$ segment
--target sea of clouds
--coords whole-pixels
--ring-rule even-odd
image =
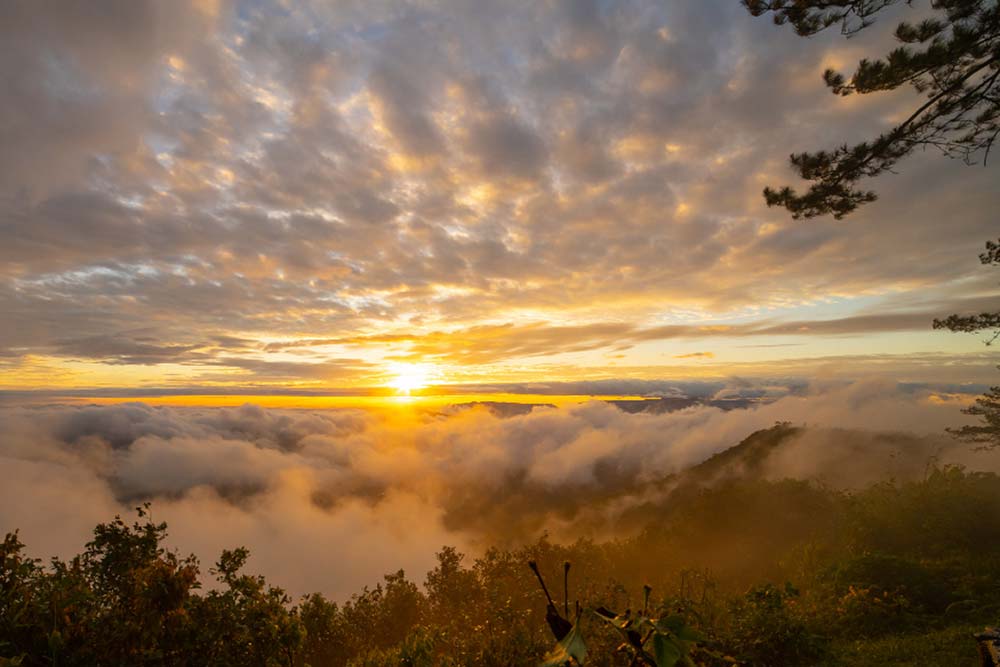
[[[265,409],[251,404],[236,408],[155,407],[140,403],[109,405],[8,405],[0,408],[0,533],[17,529],[33,556],[78,554],[95,524],[151,500],[154,518],[170,523],[169,545],[184,553],[195,552],[207,567],[223,549],[245,544],[252,552],[250,567],[296,595],[318,590],[340,599],[402,566],[417,581],[434,565],[434,553],[446,543],[473,554],[491,544],[512,545],[548,533],[556,539],[612,535],[617,515],[663,491],[662,480],[734,445],[753,432],[781,420],[809,426],[769,457],[764,467],[766,477],[814,479],[851,489],[887,477],[904,479],[922,475],[930,461],[960,463],[974,469],[1000,470],[1000,453],[978,451],[945,435],[944,428],[967,423],[958,400],[881,381],[811,387],[752,409],[727,411],[701,406],[667,414],[629,414],[599,400],[563,408],[537,407],[527,414],[505,416],[486,407],[431,411]],[[882,438],[883,432],[907,432],[907,437]]]

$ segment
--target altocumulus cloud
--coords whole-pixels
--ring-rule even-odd
[[[508,321],[510,313],[531,312],[544,321],[579,323],[598,338],[577,343],[590,350],[615,345],[607,320],[629,323],[625,344],[704,332],[657,327],[691,306],[703,313],[801,303],[831,295],[883,294],[880,313],[917,297],[940,301],[968,291],[975,250],[995,229],[995,167],[965,171],[917,156],[907,177],[877,184],[884,200],[845,224],[819,220],[803,226],[761,205],[760,187],[784,174],[787,152],[879,131],[903,106],[896,97],[839,103],[823,93],[820,75],[825,65],[883,51],[887,31],[869,30],[848,43],[829,33],[808,42],[751,17],[734,0],[606,2],[591,1],[375,3],[97,0],[75,8],[51,0],[11,1],[0,6],[0,77],[6,84],[0,127],[0,309],[16,326],[0,328],[0,371],[35,364],[37,355],[120,364],[182,364],[194,375],[253,381],[267,341],[298,338],[360,340],[371,333],[456,331]],[[542,340],[504,346],[483,337],[466,353],[439,349],[444,358],[506,360],[537,353]],[[843,323],[847,329],[908,330],[925,320],[910,316]],[[224,336],[259,342],[251,359],[210,342]],[[298,368],[328,379],[357,379],[363,368]],[[744,333],[786,335],[792,330],[778,322],[761,322]],[[295,368],[266,366],[274,381],[296,379]],[[416,336],[411,348],[436,347],[434,336]],[[824,325],[816,334],[843,335],[843,327]],[[354,360],[356,349],[334,353]]]
[[[930,454],[983,469],[1000,468],[997,455],[978,454],[941,436],[941,428],[957,423],[957,406],[927,392],[903,391],[880,381],[812,387],[750,410],[724,411],[703,407],[667,414],[628,414],[599,401],[561,409],[537,407],[529,413],[502,418],[484,407],[410,415],[352,410],[276,410],[247,405],[239,408],[173,408],[142,405],[3,407],[0,458],[5,477],[0,487],[0,530],[21,529],[24,540],[40,555],[75,553],[93,525],[148,499],[153,501],[154,515],[171,523],[171,545],[211,559],[220,549],[245,544],[254,554],[252,566],[297,594],[317,589],[341,597],[401,566],[418,575],[432,567],[434,551],[446,543],[474,552],[488,544],[528,541],[547,531],[557,537],[612,535],[615,519],[630,508],[663,496],[668,476],[701,461],[781,419],[810,426],[765,463],[769,477],[817,478],[842,487],[859,486],[889,473],[901,478],[922,474]],[[906,424],[911,436],[887,439],[875,433]]]

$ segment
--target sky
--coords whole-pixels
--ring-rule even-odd
[[[977,386],[995,383],[996,359],[978,336],[931,330],[932,318],[997,309],[999,277],[975,257],[997,232],[1000,166],[963,164],[921,151],[872,183],[881,199],[845,219],[796,220],[763,204],[762,187],[796,182],[787,155],[865,139],[903,119],[919,98],[912,90],[839,99],[824,88],[821,72],[886,52],[894,23],[921,10],[898,6],[849,41],[835,30],[807,39],[748,14],[735,0],[475,2],[100,0],[86,3],[14,0],[0,9],[0,390],[113,396],[298,393],[406,393],[437,384],[443,391],[646,395],[664,391],[668,381],[746,378],[865,378]]]

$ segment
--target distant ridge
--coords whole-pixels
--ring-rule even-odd
[[[498,417],[503,418],[528,414],[536,407],[555,408],[558,406],[548,403],[525,403],[494,401],[471,401],[473,402],[456,403],[448,406],[451,411],[462,411],[479,407],[484,408]]]
[[[738,409],[746,409],[760,404],[761,400],[750,398],[733,398],[709,399],[690,397],[661,397],[659,398],[637,399],[618,399],[605,401],[630,414],[644,413],[659,414],[674,412],[692,407],[703,406],[716,408],[726,411]]]
[[[756,431],[745,438],[738,444],[717,453],[700,463],[681,473],[685,483],[709,483],[732,478],[756,478],[762,474],[765,462],[770,455],[793,437],[803,432],[805,428],[781,422],[769,428]]]
[[[751,398],[733,398],[711,399],[691,397],[660,397],[656,398],[615,399],[601,401],[630,414],[666,414],[694,407],[711,407],[726,411],[751,408],[762,404],[762,400]],[[557,408],[553,403],[528,403],[484,400],[450,404],[448,407],[451,412],[460,411],[480,407],[488,410],[495,415],[503,418],[528,414],[536,407]]]

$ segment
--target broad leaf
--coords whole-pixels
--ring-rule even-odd
[[[688,626],[685,617],[680,614],[675,614],[658,620],[655,625],[660,632],[668,632],[680,639],[689,642],[699,642],[704,641],[704,637],[694,629]]]
[[[674,667],[680,659],[682,655],[682,650],[670,637],[664,634],[658,632],[653,635],[653,650],[657,665],[657,667]]]
[[[577,623],[575,624],[562,640],[557,643],[553,650],[546,655],[540,667],[562,667],[566,663],[583,665],[586,655],[586,647]]]
[[[594,614],[599,618],[613,625],[619,629],[625,629],[631,621],[629,614],[617,614],[603,607],[599,607],[593,610]]]

